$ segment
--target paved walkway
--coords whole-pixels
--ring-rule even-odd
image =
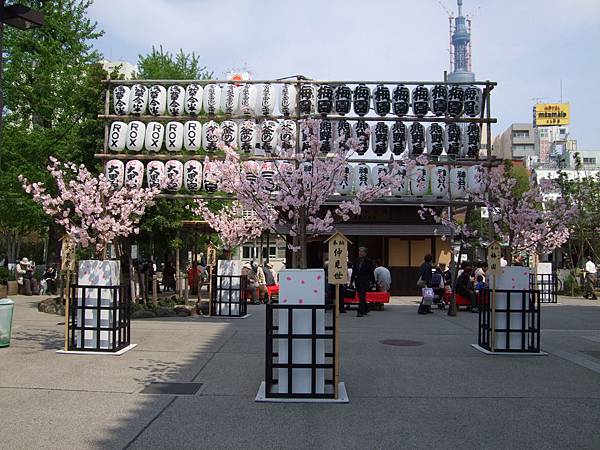
[[[0,350],[0,449],[80,448],[258,448],[262,449],[305,448],[309,449],[443,448],[600,448],[600,302],[560,298],[560,304],[542,307],[542,347],[551,354],[545,357],[485,356],[469,346],[476,341],[476,315],[464,312],[453,318],[440,311],[428,316],[417,316],[414,298],[398,298],[383,311],[374,311],[365,318],[357,318],[354,313],[341,316],[341,378],[346,384],[351,401],[348,405],[278,404],[254,403],[254,398],[264,374],[264,308],[251,305],[251,317],[244,320],[189,318],[152,319],[133,322],[133,340],[139,347],[119,357],[61,355],[54,353],[63,343],[63,318],[36,312],[36,298],[17,297],[12,347]],[[203,382],[201,390],[194,396],[165,396],[140,394],[146,383],[159,380]],[[394,347],[379,343],[386,339],[408,339],[424,343],[419,347]]]

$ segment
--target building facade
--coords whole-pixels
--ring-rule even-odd
[[[502,159],[527,161],[539,157],[536,147],[536,143],[535,130],[532,124],[526,123],[513,123],[506,130],[495,138],[492,151],[492,155]]]

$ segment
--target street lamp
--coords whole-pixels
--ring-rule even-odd
[[[16,4],[5,6],[5,0],[0,0],[0,172],[1,170],[2,144],[3,132],[3,116],[4,106],[3,101],[4,97],[3,78],[3,33],[5,24],[20,30],[27,30],[42,26],[44,22],[44,15],[40,12],[23,5]]]

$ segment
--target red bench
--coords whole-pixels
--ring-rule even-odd
[[[384,304],[390,302],[390,294],[387,292],[382,292],[368,291],[366,295],[366,302],[370,304],[376,305],[379,310],[383,309]],[[344,304],[359,304],[359,298],[357,292],[354,298],[344,298]]]
[[[278,301],[279,293],[279,285],[277,284],[273,285],[267,286],[267,294],[270,301]]]

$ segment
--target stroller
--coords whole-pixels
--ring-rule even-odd
[[[433,304],[437,304],[438,309],[444,310],[446,304],[444,300],[445,289],[443,275],[437,272],[432,274],[431,285],[433,289],[434,295],[432,302]]]

